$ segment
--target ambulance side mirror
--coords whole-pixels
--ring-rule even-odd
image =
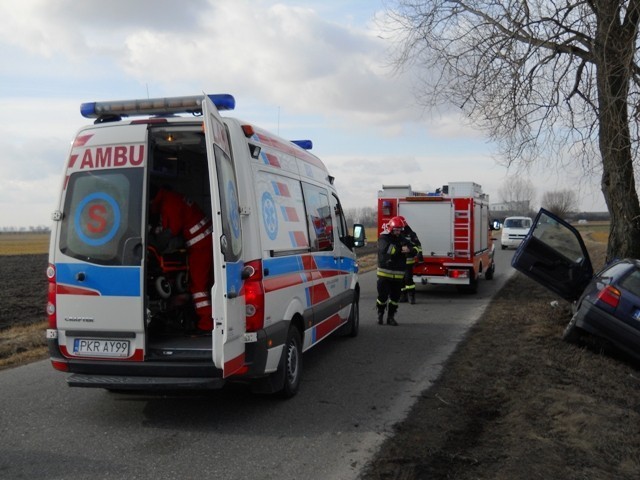
[[[354,246],[356,248],[365,246],[367,242],[366,237],[364,226],[361,224],[354,224],[353,229]]]

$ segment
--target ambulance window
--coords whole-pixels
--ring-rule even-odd
[[[214,145],[218,178],[218,187],[220,194],[222,225],[224,235],[214,233],[214,238],[220,239],[225,243],[220,246],[226,261],[235,261],[239,259],[241,255],[242,245],[242,238],[241,225],[237,187],[233,166],[230,158],[218,145]]]
[[[75,173],[69,179],[64,208],[64,215],[61,225],[60,250],[66,255],[94,263],[109,265],[139,265],[142,257],[141,244],[142,190],[143,168],[117,169]]]
[[[333,231],[333,223],[329,198],[325,190],[303,182],[303,192],[308,223],[309,238],[312,251],[332,251],[334,246]]]
[[[346,220],[344,216],[343,210],[338,198],[332,194],[331,197],[332,208],[334,212],[336,219],[336,230],[339,240],[345,243],[348,236],[348,232]]]

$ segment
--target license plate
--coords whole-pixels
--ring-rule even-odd
[[[130,342],[126,340],[98,339],[80,338],[74,339],[73,351],[75,355],[96,356],[123,357],[129,357]]]

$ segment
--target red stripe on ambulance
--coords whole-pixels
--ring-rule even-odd
[[[223,377],[226,377],[235,373],[239,370],[244,366],[245,359],[245,355],[243,351],[243,353],[229,360],[224,363],[223,372]]]
[[[82,135],[77,137],[74,142],[72,148],[81,147],[85,145],[93,136],[93,134],[89,134],[87,135]]]
[[[317,325],[314,330],[315,330],[314,343],[320,340],[329,334],[333,331],[344,322],[338,314],[334,314],[326,320]]]

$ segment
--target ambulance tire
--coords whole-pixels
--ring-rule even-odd
[[[284,380],[282,388],[278,393],[281,398],[290,398],[296,395],[298,391],[301,379],[302,371],[302,353],[300,332],[293,324],[289,329],[283,355],[283,363],[282,367],[284,375]]]
[[[340,328],[339,333],[342,336],[347,336],[353,338],[357,336],[359,332],[359,294],[360,293],[356,292],[349,316],[348,321]]]

